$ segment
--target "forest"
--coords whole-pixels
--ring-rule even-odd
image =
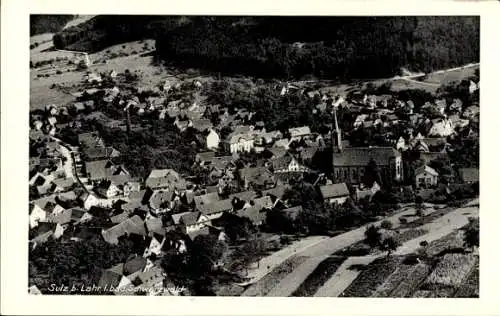
[[[61,31],[65,25],[75,17],[74,15],[30,15],[30,36],[46,33],[53,33]]]
[[[300,78],[308,75],[328,79],[360,79],[384,77],[391,77],[400,72],[401,67],[425,72],[460,65],[479,60],[479,17],[430,17],[420,16],[416,17],[225,17],[201,17],[193,18],[190,23],[180,27],[157,32],[156,45],[158,55],[170,64],[209,69],[227,74],[245,74],[258,77]]]
[[[134,16],[100,15],[78,26],[68,28],[54,36],[54,47],[61,49],[69,49],[94,52],[116,44],[147,38],[156,38],[157,59],[179,67],[194,67],[227,74],[241,74],[264,78],[301,78],[305,76],[340,80],[391,77],[399,73],[402,67],[412,70],[425,72],[479,61],[479,17],[465,16],[347,17],[268,16],[254,17],[224,16],[213,17],[199,16]]]

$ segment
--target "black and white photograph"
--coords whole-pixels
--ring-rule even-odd
[[[131,15],[68,15],[30,14],[29,123],[29,210],[16,210],[25,217],[28,231],[28,294],[33,295],[188,296],[267,297],[479,298],[479,204],[480,16],[427,16]]]

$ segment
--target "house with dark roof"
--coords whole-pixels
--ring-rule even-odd
[[[194,212],[187,212],[175,214],[171,215],[172,221],[175,226],[182,232],[186,234],[196,231],[201,229],[210,223],[210,219],[200,211]]]
[[[203,205],[210,204],[220,200],[220,198],[218,192],[213,192],[211,193],[204,194],[202,195],[194,196],[194,198],[195,206],[198,208],[202,206]]]
[[[110,177],[118,175],[129,175],[129,172],[121,165],[116,165],[110,160],[99,160],[95,161],[91,161],[85,162],[85,167],[84,165],[85,171],[87,176],[91,182],[96,183],[97,181],[109,179]]]
[[[86,161],[101,160],[106,159],[115,158],[120,156],[120,152],[112,147],[83,147],[83,153]]]
[[[239,170],[240,179],[243,183],[244,188],[249,189],[247,188],[260,189],[269,189],[273,187],[276,183],[273,173],[269,171],[266,167],[246,167],[248,168],[243,168]]]
[[[333,177],[335,183],[343,183],[343,182],[356,184],[362,182],[366,166],[372,161],[376,164],[379,169],[382,180],[384,183],[402,180],[403,173],[403,169],[401,153],[392,147],[349,147],[342,150],[339,150],[333,153]]]
[[[165,212],[169,210],[174,206],[174,202],[175,192],[171,190],[167,189],[161,189],[159,190],[153,190],[149,199],[149,205],[153,212],[157,214]]]
[[[187,185],[186,180],[181,177],[177,172],[171,169],[153,169],[150,173],[145,182],[146,186],[152,189],[169,189],[173,191],[175,190],[182,191],[186,189]]]
[[[105,241],[111,244],[117,244],[120,237],[132,234],[136,234],[144,236],[146,235],[146,232],[144,222],[138,215],[134,215],[126,220],[108,229],[102,231],[102,235]]]
[[[298,141],[312,137],[312,134],[310,128],[307,126],[304,126],[300,127],[290,128],[288,131],[290,135],[290,142],[297,141]]]
[[[335,204],[344,204],[349,196],[349,191],[347,185],[344,183],[335,183],[337,184],[332,184],[320,186],[320,191],[323,198],[326,203]]]
[[[103,138],[100,136],[98,132],[89,132],[87,133],[83,133],[78,135],[78,143],[83,147],[91,148],[104,147],[105,145]]]
[[[228,212],[232,211],[233,207],[231,199],[224,199],[226,200],[221,200],[208,204],[203,204],[196,208],[201,212],[201,214],[205,216],[210,220],[212,220],[221,217],[224,212]]]
[[[289,154],[282,157],[274,159],[271,160],[272,168],[274,173],[278,173],[299,172],[307,172],[310,170],[299,162],[296,158]]]

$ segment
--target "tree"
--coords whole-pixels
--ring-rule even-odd
[[[392,229],[393,225],[392,222],[391,222],[387,220],[383,220],[381,224],[381,228],[389,230]]]
[[[209,234],[211,235],[200,235],[195,237],[191,246],[190,255],[190,265],[192,269],[199,269],[198,271],[203,274],[205,272],[211,272],[215,267],[219,265],[222,258],[227,249],[227,245],[223,242],[218,240],[215,235]]]
[[[365,234],[365,239],[366,243],[372,247],[376,247],[380,244],[382,235],[381,234],[379,228],[373,225],[371,225],[366,229]]]
[[[465,230],[464,237],[464,242],[467,247],[474,249],[474,247],[479,247],[479,219],[477,218],[469,218],[469,223],[467,226]]]
[[[379,248],[383,251],[387,251],[387,256],[388,256],[399,247],[399,243],[398,242],[394,237],[390,236],[386,238],[380,243],[380,244]]]

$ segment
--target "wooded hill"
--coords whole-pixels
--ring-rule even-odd
[[[65,30],[54,37],[54,43],[57,48],[94,51],[122,42],[154,37],[159,59],[177,66],[197,67],[226,74],[243,74],[259,77],[298,78],[308,75],[324,78],[373,78],[393,76],[403,67],[416,71],[430,71],[479,61],[479,17],[458,16],[378,17],[285,17],[265,16],[261,17],[141,16],[99,16],[84,24]]]

